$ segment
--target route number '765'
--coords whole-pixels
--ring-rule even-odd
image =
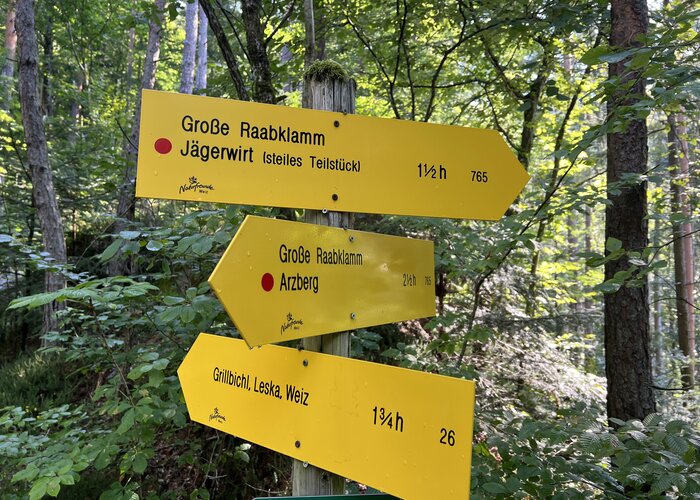
[[[472,182],[481,182],[485,183],[488,182],[488,178],[487,173],[486,171],[475,171],[471,170],[472,175],[472,179],[471,177]]]

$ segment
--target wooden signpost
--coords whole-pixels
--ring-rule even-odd
[[[434,270],[433,242],[259,217],[248,216],[240,228],[209,279],[210,285],[249,346],[253,346],[435,315]]]
[[[492,220],[500,218],[530,178],[498,133],[493,130],[385,119],[216,98],[143,90],[136,195],[146,197],[355,212]]]
[[[253,442],[335,473],[340,474],[401,498],[463,498],[469,490],[475,383],[471,381],[340,357],[271,345],[250,350],[244,341],[201,333],[178,370],[189,413],[192,420]]]

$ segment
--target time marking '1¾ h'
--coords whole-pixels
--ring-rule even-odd
[[[374,415],[373,422],[374,426],[387,427],[399,432],[403,432],[404,419],[398,412],[388,411],[382,407],[375,406],[372,411]]]

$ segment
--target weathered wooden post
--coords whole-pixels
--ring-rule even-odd
[[[355,81],[349,78],[341,66],[333,61],[316,61],[307,71],[304,83],[303,107],[313,109],[355,114]],[[293,486],[293,495],[336,495],[344,493],[345,483],[344,478],[297,460],[294,460],[292,478]],[[302,341],[303,349],[346,357],[350,357],[350,332],[339,332],[326,335],[304,338]],[[305,210],[305,222],[348,229],[352,228],[352,214],[331,211],[338,195],[334,193],[328,193],[328,209],[320,210]],[[343,127],[342,119],[334,121],[335,127]]]

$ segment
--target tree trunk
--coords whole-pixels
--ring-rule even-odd
[[[625,420],[642,418],[656,410],[655,397],[652,387],[649,321],[648,285],[645,281],[638,286],[622,286],[617,292],[606,294],[604,319],[608,417]],[[624,130],[607,134],[607,183],[608,187],[605,230],[606,240],[613,238],[620,240],[625,250],[642,252],[648,245],[646,181],[640,181],[620,188],[618,184],[626,174],[643,174],[647,167],[647,128],[645,120],[633,116],[626,117]],[[610,46],[623,49],[641,45],[638,38],[646,34],[648,27],[648,12],[645,0],[612,0],[612,17]],[[617,87],[608,101],[608,120],[619,123],[624,119],[620,115],[629,111],[644,93],[644,79],[638,71],[625,69],[625,61],[609,64],[610,79],[619,79]],[[606,262],[604,279],[609,280],[618,272],[626,270],[630,267],[627,255],[617,260]],[[630,84],[631,88],[623,89],[624,84]],[[619,194],[615,193],[614,188],[619,188]]]
[[[315,49],[315,55],[314,53],[315,60],[325,60],[326,40],[326,18],[327,8],[324,4],[324,0],[317,0],[314,4],[314,27]]]
[[[663,303],[661,281],[659,277],[654,276],[651,289],[654,332],[653,341],[654,352],[653,361],[653,375],[659,377],[663,370],[663,338],[664,334],[662,305]],[[659,221],[654,219],[653,240],[653,247],[658,248],[660,244],[659,237]]]
[[[43,34],[43,43],[42,43],[44,58],[42,76],[42,86],[41,91],[42,101],[42,105],[44,116],[48,117],[53,115],[53,102],[51,86],[52,82],[50,78],[53,72],[53,41],[52,16],[50,15]]]
[[[180,84],[179,91],[181,93],[192,94],[194,83],[195,59],[197,44],[197,24],[198,4],[195,2],[187,2],[185,9],[185,37],[183,49]]]
[[[3,82],[4,90],[4,101],[3,105],[4,109],[9,109],[9,105],[13,91],[14,84],[13,79],[15,72],[15,65],[17,41],[17,35],[15,29],[15,1],[11,0],[8,5],[6,20],[5,39],[5,60],[2,71],[2,75],[6,81]]]
[[[308,97],[308,107],[316,109],[354,114],[355,110],[355,81],[348,79],[338,80],[334,79],[321,81],[308,75],[305,79],[305,93]],[[296,496],[305,495],[343,495],[345,486],[345,481],[342,477],[296,460],[293,464],[292,485],[293,490],[292,494]],[[307,350],[326,353],[346,357],[350,357],[350,332],[339,332],[332,334],[302,339],[302,346]],[[352,214],[312,210],[307,210],[305,216],[306,222],[337,227],[352,228]],[[342,433],[342,428],[337,430]]]
[[[315,30],[314,7],[314,0],[304,0],[304,16],[305,38],[304,66],[307,70],[316,59],[316,43]]]
[[[199,10],[199,21],[197,45],[197,65],[195,81],[195,89],[200,93],[207,88],[208,41],[208,20],[200,5]]]
[[[687,361],[681,368],[682,387],[689,388],[694,385],[695,375],[695,332],[694,309],[694,272],[692,226],[688,219],[692,215],[686,187],[689,181],[689,170],[688,145],[685,139],[686,133],[685,118],[682,113],[672,113],[669,117],[669,166],[672,170],[671,193],[671,207],[673,213],[682,214],[687,220],[673,223],[674,278],[676,297],[676,310],[679,346]]]
[[[246,34],[246,42],[248,55],[251,66],[251,70],[253,78],[253,97],[254,101],[264,103],[275,104],[275,99],[274,88],[272,82],[272,78],[265,40],[265,36],[260,17],[261,11],[261,4],[260,0],[242,0],[242,13]]]
[[[70,105],[70,115],[76,130],[82,126],[82,111],[83,109],[80,103],[80,99],[76,98]],[[82,70],[79,69],[75,75],[75,79],[73,81],[73,85],[75,86],[76,94],[78,95],[82,94],[83,90],[83,85],[84,81],[83,74]],[[75,135],[73,135],[71,139],[75,139]]]
[[[248,101],[250,98],[242,77],[232,50],[222,26],[215,14],[212,6],[208,0],[199,0],[199,3],[217,40],[217,43],[221,51],[228,68],[232,81],[236,89],[237,93],[239,99]]]
[[[131,110],[131,92],[133,76],[134,60],[134,55],[136,39],[135,28],[129,28],[128,37],[128,41],[126,63],[126,69],[124,91],[126,98],[124,110],[124,115],[128,116]],[[132,17],[136,14],[132,12]]]
[[[19,94],[29,167],[32,179],[32,192],[41,229],[44,248],[58,264],[65,264],[67,260],[65,239],[61,217],[54,188],[45,131],[41,109],[41,100],[38,87],[38,45],[35,32],[34,0],[18,0],[16,6],[16,26],[19,48]],[[43,333],[56,330],[57,324],[55,312],[59,307],[57,303],[46,304],[44,310]],[[65,288],[65,279],[61,273],[53,272],[45,272],[45,291],[50,292]]]
[[[129,138],[126,142],[123,150],[126,166],[123,181],[120,191],[114,231],[119,232],[125,228],[127,221],[133,221],[135,217],[135,176],[138,153],[138,149],[140,126],[141,93],[139,92],[136,103],[133,122]],[[141,89],[154,89],[156,70],[160,52],[160,34],[162,29],[165,0],[153,0],[158,14],[149,24],[149,33],[141,85]],[[115,258],[109,264],[109,275],[121,275],[129,272],[128,264]]]

